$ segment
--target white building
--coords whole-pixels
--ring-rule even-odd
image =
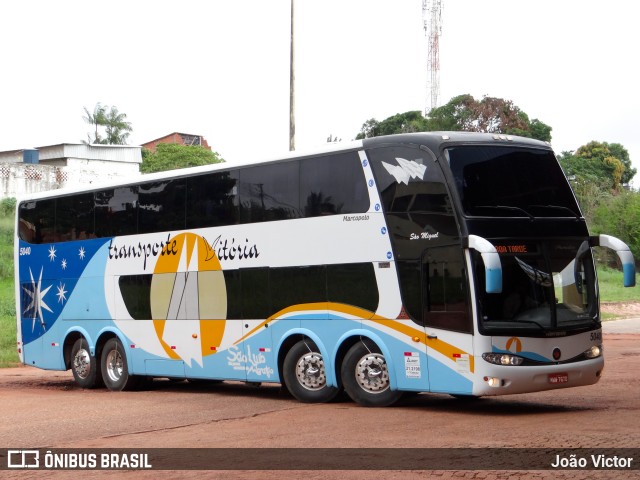
[[[62,144],[42,147],[32,150],[20,150],[0,152],[0,198],[15,197],[25,194],[57,189],[69,186],[78,186],[89,185],[95,182],[101,183],[117,179],[129,179],[140,175],[140,165],[142,161],[140,146],[116,145]]]

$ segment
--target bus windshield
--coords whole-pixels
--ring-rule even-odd
[[[580,211],[564,175],[551,151],[520,147],[483,145],[484,146],[460,146],[447,149],[450,167],[454,176],[456,188],[465,214],[470,216],[513,217],[580,217]]]
[[[499,329],[512,332],[524,330],[530,331],[532,335],[548,335],[552,332],[590,328],[598,318],[593,262],[591,254],[575,259],[581,242],[574,240],[561,241],[547,240],[514,241],[492,240],[500,256],[503,272],[503,291],[499,294],[486,294],[483,288],[477,288],[478,297],[480,328],[488,333],[498,334]],[[474,268],[477,282],[481,283],[484,278],[484,266],[479,254],[474,253]]]

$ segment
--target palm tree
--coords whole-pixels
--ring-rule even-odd
[[[85,106],[84,109],[86,115],[82,118],[88,123],[95,126],[95,130],[93,138],[87,133],[88,141],[82,143],[93,144],[125,145],[129,135],[132,130],[131,123],[126,120],[126,114],[119,112],[116,106],[109,107],[98,102],[91,113]],[[106,137],[102,138],[99,131],[99,126],[105,128]]]
[[[116,107],[112,106],[106,116],[106,143],[116,145],[125,145],[129,135],[132,130],[131,123],[126,120],[126,114],[120,113]]]
[[[93,139],[92,139],[90,134],[87,134],[88,141],[82,143],[93,144],[100,144],[105,142],[100,136],[98,129],[98,127],[106,125],[106,107],[99,102],[95,106],[93,112],[91,112],[84,106],[85,116],[82,118],[88,123],[95,126],[95,133]]]

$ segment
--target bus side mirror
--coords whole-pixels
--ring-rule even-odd
[[[601,234],[602,235],[590,237],[588,242],[584,241],[579,248],[575,258],[574,271],[575,283],[578,290],[581,294],[582,290],[581,278],[579,272],[579,266],[584,256],[591,247],[601,246],[609,248],[616,252],[621,261],[623,269],[623,283],[624,287],[634,287],[636,283],[635,276],[635,264],[633,256],[628,246],[621,240],[612,236]]]
[[[612,236],[602,234],[596,237],[591,237],[590,240],[592,246],[600,246],[609,248],[616,252],[622,264],[623,270],[623,281],[624,287],[634,287],[636,284],[636,279],[635,264],[633,256],[628,246],[621,240]]]
[[[468,248],[478,251],[481,255],[485,268],[485,285],[487,293],[502,293],[502,271],[500,259],[496,249],[489,241],[481,237],[474,235],[468,235]]]

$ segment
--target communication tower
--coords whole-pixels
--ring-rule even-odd
[[[426,117],[432,109],[438,106],[439,96],[439,72],[440,68],[439,59],[439,38],[441,34],[441,24],[442,0],[423,0],[423,21],[425,33],[428,40],[428,66],[427,89],[427,103],[425,113]]]

